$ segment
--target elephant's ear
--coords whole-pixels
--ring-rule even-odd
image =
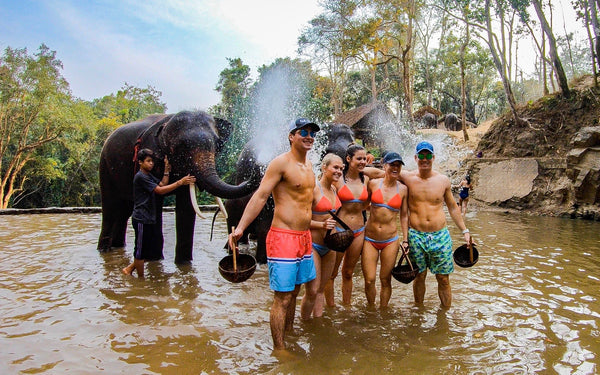
[[[217,148],[219,151],[229,138],[233,130],[233,124],[226,120],[219,118],[214,118],[219,138]]]

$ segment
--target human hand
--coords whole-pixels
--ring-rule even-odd
[[[331,230],[335,228],[336,222],[333,218],[327,218],[323,223],[324,229]]]
[[[179,180],[181,186],[182,185],[190,185],[196,182],[196,178],[195,177],[188,174],[188,175]]]
[[[171,167],[168,160],[167,156],[165,154],[164,161],[164,173],[169,173],[171,169]]]
[[[228,239],[228,243],[231,250],[237,250],[237,242],[241,237],[243,234],[243,230],[240,230],[236,228],[229,234]]]
[[[404,252],[408,253],[409,249],[409,245],[408,241],[404,240],[405,241],[402,241],[400,245],[403,250],[403,252]]]

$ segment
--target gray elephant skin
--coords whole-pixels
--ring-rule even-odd
[[[248,226],[239,242],[242,243],[247,243],[249,234],[256,239],[257,244],[255,257],[258,263],[267,263],[266,248],[266,237],[272,222],[274,210],[274,202],[271,195],[255,220]],[[257,161],[256,148],[252,141],[247,143],[240,155],[236,164],[236,183],[246,180],[256,181],[262,179],[264,170],[267,165],[262,165]],[[349,144],[354,143],[354,133],[346,124],[333,124],[326,127],[327,133],[328,144],[325,149],[324,154],[331,152],[338,154],[344,161],[346,154],[346,150]],[[227,211],[228,217],[227,222],[229,231],[238,224],[252,194],[250,194],[242,198],[226,200],[224,204]]]
[[[457,131],[462,129],[462,125],[458,120],[458,116],[453,113],[447,113],[445,117],[444,122],[446,129],[450,131]]]
[[[136,150],[148,148],[154,151],[156,155],[155,166],[152,173],[160,179],[164,170],[164,159],[166,155],[171,165],[170,183],[190,174],[196,177],[196,187],[220,198],[238,198],[247,195],[255,189],[257,185],[246,182],[237,185],[230,185],[222,181],[215,170],[215,154],[219,152],[231,133],[232,125],[224,120],[215,118],[201,111],[183,111],[176,114],[168,114],[154,115],[118,128],[108,137],[102,149],[99,168],[102,206],[102,224],[98,244],[98,251],[108,251],[112,248],[125,246],[127,223],[133,209],[133,178],[139,167],[136,160]],[[183,186],[170,193],[176,195],[176,233],[175,264],[187,264],[192,260],[195,213],[190,196],[189,186]],[[157,223],[162,227],[162,197],[157,195]],[[154,257],[162,260],[162,252]],[[162,241],[162,235],[157,240]]]

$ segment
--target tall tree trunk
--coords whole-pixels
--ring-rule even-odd
[[[594,86],[598,88],[597,67],[597,63],[598,55],[597,51],[594,47],[594,38],[590,30],[590,26],[591,24],[594,30],[594,35],[596,35],[596,41],[598,38],[596,32],[598,24],[596,17],[596,8],[594,0],[591,0],[591,3],[586,0],[584,0],[584,12],[586,24],[586,30],[590,47],[592,62],[592,66],[594,81]],[[594,18],[595,20],[591,19]]]
[[[545,55],[546,47],[546,38],[544,33],[542,29],[542,42],[541,59],[543,75],[543,94],[548,96],[549,92],[548,83],[547,81],[548,75],[547,71],[546,54]]]
[[[558,84],[562,94],[566,98],[570,98],[570,92],[566,76],[562,64],[558,55],[556,41],[551,28],[545,17],[539,0],[533,0],[532,2],[537,14],[545,34],[548,38],[550,52],[550,56]]]
[[[414,97],[412,83],[411,64],[412,66],[413,46],[412,42],[413,34],[413,21],[415,17],[416,7],[415,0],[410,0],[410,13],[408,16],[409,21],[407,26],[406,35],[406,45],[402,52],[403,52],[403,56],[402,60],[403,66],[403,85],[405,93],[405,108],[407,117],[412,124],[413,120],[412,112]]]
[[[590,41],[592,44],[592,54],[595,59],[593,63],[594,69],[593,68],[594,73],[595,85],[598,86],[598,82],[596,74],[597,70],[600,69],[600,26],[598,20],[598,8],[600,5],[600,0],[597,1],[593,0],[589,0],[589,13],[586,8],[586,20],[588,25],[591,23],[594,32],[595,40],[595,45],[590,37]],[[589,22],[589,18],[591,18],[591,22]],[[589,34],[589,28],[587,28]]]
[[[466,87],[465,64],[465,60],[466,50],[468,46],[470,34],[469,33],[469,25],[466,21],[466,36],[461,46],[460,53],[460,63],[461,85],[461,119],[462,123],[463,137],[465,142],[469,140],[467,129],[466,110]],[[466,20],[467,18],[466,12],[462,12]]]
[[[495,37],[492,30],[490,9],[491,7],[490,0],[485,0],[486,29],[488,38],[487,42],[491,53],[493,62],[501,78],[501,79],[505,93],[511,112],[516,123],[522,123],[523,121],[518,115],[516,108],[516,103],[508,75],[507,76],[505,56],[500,56],[495,44]]]

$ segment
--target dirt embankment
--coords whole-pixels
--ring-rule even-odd
[[[470,141],[464,142],[462,132],[447,132],[459,144],[472,150],[474,155],[481,150],[482,157],[470,156],[463,161],[459,176],[469,172],[474,182],[473,199],[476,203],[494,207],[524,211],[534,214],[563,215],[600,220],[600,89],[593,86],[593,77],[587,76],[571,83],[572,93],[568,99],[557,93],[542,97],[536,101],[518,107],[518,114],[523,121],[516,122],[510,112],[468,131]]]

